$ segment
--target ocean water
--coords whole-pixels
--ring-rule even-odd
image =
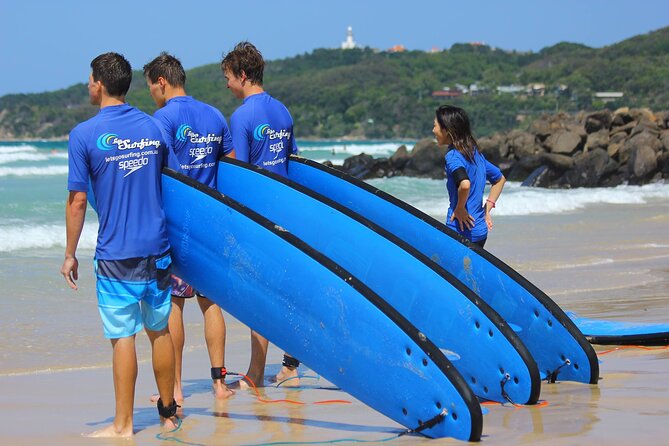
[[[549,190],[520,187],[520,183],[508,183],[494,213],[495,226],[487,246],[489,250],[526,276],[560,303],[578,311],[610,317],[636,316],[646,320],[669,320],[668,288],[669,264],[669,184],[654,184],[643,186],[623,186],[607,189]],[[79,292],[71,292],[59,274],[65,243],[64,205],[67,194],[67,144],[63,142],[0,142],[0,281],[3,290],[0,302],[0,375],[34,373],[76,368],[105,367],[109,364],[109,346],[102,338],[96,309],[92,260],[97,230],[96,215],[90,209],[78,249],[80,264]],[[444,181],[398,177],[372,180],[371,184],[392,194],[440,220],[444,220],[448,204]],[[302,155],[317,161],[332,160],[339,165],[348,156],[365,152],[374,156],[389,156],[403,143],[410,149],[414,143],[399,141],[384,142],[298,141]],[[148,346],[141,343],[138,347],[140,357],[147,358]],[[645,314],[638,305],[640,296],[646,299]],[[189,324],[200,327],[201,318],[194,318]],[[187,348],[202,348],[200,342],[191,344]]]

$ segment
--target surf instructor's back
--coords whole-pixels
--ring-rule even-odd
[[[161,185],[161,171],[167,152],[165,139],[156,120],[124,102],[132,77],[131,65],[121,54],[105,53],[92,60],[88,87],[91,104],[101,107],[98,114],[74,128],[70,134],[68,188],[70,192],[66,205],[67,244],[61,272],[71,288],[77,289],[78,269],[76,250],[84,223],[90,181],[97,204],[99,227],[95,257],[96,287],[99,313],[102,319],[105,338],[110,339],[113,350],[113,374],[116,402],[114,422],[110,425],[89,435],[95,437],[129,437],[133,435],[134,392],[137,375],[137,361],[134,336],[144,328],[151,342],[155,377],[160,396],[157,406],[161,419],[167,429],[175,429],[179,420],[175,416],[177,407],[173,397],[174,377],[174,353],[167,325],[171,307],[169,274],[171,265],[165,215],[162,208]]]

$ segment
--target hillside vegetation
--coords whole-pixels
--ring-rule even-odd
[[[455,43],[450,49],[434,53],[412,51],[396,53],[380,52],[368,48],[351,50],[317,49],[310,53],[267,63],[265,74],[265,89],[286,104],[294,117],[297,138],[419,138],[430,134],[434,110],[439,104],[448,102],[465,108],[471,115],[477,135],[482,136],[513,128],[523,128],[534,117],[546,112],[611,109],[621,106],[647,107],[657,110],[669,110],[669,27],[598,49],[574,43],[561,43],[534,53],[497,50],[486,46]],[[49,93],[7,95],[0,98],[0,139],[41,138],[65,137],[73,126],[96,113],[96,108],[89,106],[86,85],[81,84]],[[218,107],[228,118],[239,103],[226,88],[218,63],[187,70],[187,91],[193,96]],[[155,110],[141,73],[136,71],[128,102],[150,113]],[[497,93],[497,87],[507,85],[524,86],[537,82],[546,86],[543,95]],[[433,90],[456,89],[456,84],[469,87],[474,83],[477,91],[448,99],[431,97]],[[608,103],[598,102],[592,94],[604,91],[624,92],[623,98]]]

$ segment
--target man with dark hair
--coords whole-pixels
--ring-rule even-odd
[[[160,127],[152,117],[124,103],[132,76],[130,64],[121,54],[105,53],[92,60],[88,86],[90,103],[101,108],[97,115],[75,127],[70,134],[68,151],[69,157],[68,188],[70,192],[66,205],[67,243],[61,273],[70,287],[76,290],[78,275],[77,245],[83,228],[90,181],[98,212],[99,228],[94,261],[98,306],[103,323],[104,335],[111,340],[113,351],[113,371],[116,405],[114,422],[109,426],[89,435],[95,437],[129,437],[133,435],[133,414],[137,364],[135,334],[145,328],[153,350],[153,369],[160,397],[157,403],[159,413],[165,428],[174,429],[178,427],[177,404],[173,397],[174,383],[174,352],[167,324],[171,306],[169,276],[171,261],[161,194],[161,170],[167,156],[167,146]]]
[[[221,68],[227,81],[227,86],[238,99],[243,99],[243,104],[231,115],[230,126],[237,159],[250,163],[286,177],[288,164],[288,155],[298,153],[293,133],[293,120],[286,107],[264,91],[263,84],[264,61],[262,55],[253,44],[245,41],[236,45],[234,49],[222,59]],[[268,346],[268,340],[252,330],[251,346],[251,361],[247,376],[259,386],[264,385],[264,371]],[[298,360],[285,353],[282,369],[275,378],[281,382],[297,377]],[[293,380],[286,385],[299,385],[298,380]]]
[[[218,159],[223,155],[234,157],[235,153],[232,147],[232,139],[224,116],[215,108],[186,95],[185,87],[186,75],[182,65],[177,58],[164,52],[144,66],[144,72],[151,95],[158,108],[153,116],[160,122],[175,156],[170,161],[176,160],[175,169],[215,189],[217,181]],[[204,317],[205,338],[210,360],[214,395],[220,399],[229,397],[233,392],[226,387],[225,381],[226,370],[224,366],[226,327],[221,309],[215,303],[198,293],[176,276],[172,276],[172,310],[169,320],[169,328],[174,346],[176,362],[174,395],[178,404],[183,403],[182,378],[182,362],[185,337],[183,319],[183,310],[186,298],[190,298],[197,294],[197,300]]]

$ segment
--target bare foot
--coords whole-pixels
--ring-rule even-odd
[[[296,367],[291,367],[283,366],[279,373],[276,376],[277,386],[288,387],[297,387],[301,384],[298,376],[298,372]]]
[[[230,389],[222,382],[217,380],[212,383],[212,388],[214,395],[216,399],[226,399],[230,397],[235,394],[234,390]]]
[[[133,429],[132,425],[127,426],[121,429],[117,429],[115,425],[113,424],[101,429],[88,434],[82,434],[82,436],[94,438],[129,438],[133,436]]]
[[[181,420],[176,416],[169,418],[165,418],[161,417],[161,424],[163,432],[170,432],[178,430],[181,426]]]

